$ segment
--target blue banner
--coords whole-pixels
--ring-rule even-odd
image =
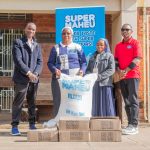
[[[87,59],[96,49],[96,42],[97,42],[99,38],[105,38],[105,7],[101,6],[96,6],[98,7],[88,7],[70,8],[60,8],[56,9],[56,43],[58,43],[61,41],[62,41],[61,35],[61,31],[63,27],[68,26],[72,27],[73,31],[74,31],[73,42],[77,43],[81,45],[86,55]]]

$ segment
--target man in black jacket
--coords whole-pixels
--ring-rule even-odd
[[[42,70],[42,67],[43,63],[41,49],[39,45],[35,40],[34,36],[36,31],[36,25],[33,23],[28,23],[25,28],[25,35],[23,38],[15,40],[13,46],[12,55],[13,53],[14,67],[14,73],[13,77],[15,94],[14,99],[12,106],[12,121],[11,123],[12,127],[11,134],[14,135],[19,135],[21,134],[18,129],[19,122],[22,108],[25,97],[26,96],[27,101],[28,105],[29,121],[29,128],[32,129],[36,129],[35,124],[35,101],[38,85],[39,80],[39,76]]]

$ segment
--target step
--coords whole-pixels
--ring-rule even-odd
[[[1,111],[0,114],[0,121],[5,121],[3,122],[9,121],[10,123],[11,119],[11,113],[9,112]]]

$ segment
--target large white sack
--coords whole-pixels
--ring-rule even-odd
[[[85,77],[77,76],[70,76],[63,74],[61,74],[61,76],[59,80],[59,82],[61,93],[61,102],[59,110],[57,115],[55,118],[48,121],[43,124],[44,127],[51,127],[55,126],[58,122],[61,116],[78,116],[89,117],[91,116],[92,102],[92,92],[93,86],[97,78],[97,74],[95,73],[92,74],[90,74],[83,76]]]

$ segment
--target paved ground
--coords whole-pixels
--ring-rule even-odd
[[[20,131],[22,132],[22,136],[16,137],[14,137],[9,134],[10,130],[10,125],[8,124],[1,123],[0,126],[0,150],[27,150],[27,148],[30,150],[129,150],[127,149],[134,150],[150,150],[150,124],[141,124],[139,129],[140,133],[136,135],[128,136],[123,135],[122,138],[122,142],[27,142],[27,131],[28,125],[26,124],[21,124],[20,129],[21,127]],[[41,128],[41,124],[37,124],[38,128]]]

